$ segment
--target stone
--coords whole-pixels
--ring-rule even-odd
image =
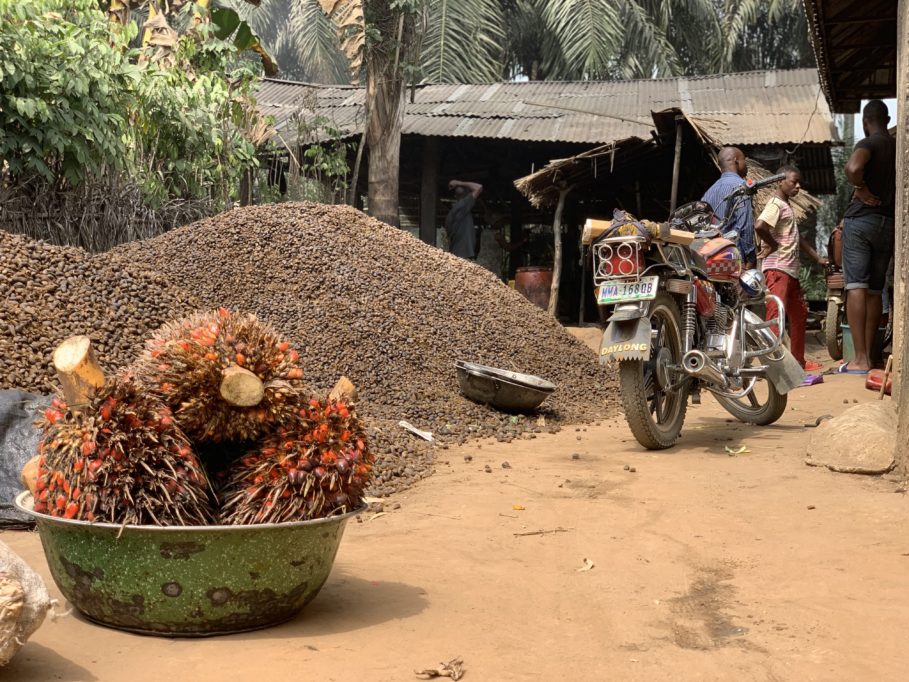
[[[878,475],[888,472],[894,466],[895,436],[897,425],[897,414],[892,401],[875,401],[857,405],[848,409],[840,416],[823,421],[813,433],[808,445],[806,464],[813,466],[825,466],[834,472]]]

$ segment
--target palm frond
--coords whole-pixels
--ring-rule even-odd
[[[767,22],[763,32],[774,30],[774,25],[779,23],[788,16],[798,14],[804,15],[804,9],[800,0],[725,0],[723,11],[722,27],[723,43],[723,67],[732,64],[734,54],[743,34],[760,22]]]
[[[622,76],[628,78],[640,78],[663,77],[677,75],[681,72],[681,65],[677,52],[668,39],[667,32],[672,16],[663,9],[669,3],[658,3],[659,7],[649,9],[644,4],[630,0],[623,3],[621,19],[625,28],[622,63]],[[657,16],[650,14],[655,8]]]
[[[429,0],[428,12],[431,19],[424,39],[421,60],[423,79],[428,82],[487,82],[500,80],[502,75],[505,35],[502,9],[499,0]]]
[[[342,50],[335,24],[324,12],[318,0],[295,0],[291,5],[286,27],[279,35],[276,47],[279,54],[288,53],[295,55],[298,70],[304,75],[304,79],[314,82],[330,84],[345,84],[350,82],[348,61]]]
[[[365,35],[364,0],[319,0],[322,10],[333,22],[341,41],[341,47],[349,62],[349,70],[353,77],[354,82],[358,81],[362,70],[365,47]]]
[[[548,29],[557,39],[561,55],[550,54],[547,64],[547,72],[554,77],[583,79],[603,77],[614,72],[623,41],[623,28],[621,24],[620,3],[611,0],[539,0],[543,5],[543,13]],[[558,62],[563,62],[564,72],[558,73]]]

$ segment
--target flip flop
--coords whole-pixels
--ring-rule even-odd
[[[820,370],[824,367],[820,363],[812,361],[807,361],[804,368],[807,372]]]
[[[865,375],[869,373],[869,370],[853,369],[848,369],[848,362],[840,365],[836,371],[836,373],[841,374],[858,374]]]

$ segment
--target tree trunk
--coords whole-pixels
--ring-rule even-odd
[[[560,189],[558,202],[553,223],[554,252],[553,267],[553,271],[548,313],[553,316],[557,316],[562,265],[562,237],[561,233],[562,219],[566,197],[572,188],[569,187]]]
[[[368,211],[370,215],[393,226],[399,226],[399,173],[401,132],[403,125],[405,97],[404,81],[399,74],[393,74],[388,55],[374,51],[367,60],[367,90],[366,95],[369,106],[367,132],[367,142],[369,149],[368,198]]]

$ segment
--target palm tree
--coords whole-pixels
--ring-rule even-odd
[[[278,64],[281,75],[284,79],[327,84],[345,84],[351,81],[351,64],[356,55],[346,54],[339,38],[339,28],[347,17],[334,16],[331,7],[323,0],[264,0],[259,7],[252,6],[247,0],[219,0],[218,4],[235,10],[250,26],[268,48]]]
[[[812,61],[801,0],[264,0],[258,10],[244,5],[244,0],[220,0],[236,9],[276,55],[287,77],[327,83],[358,81],[366,71],[368,120],[366,137],[370,151],[370,213],[397,224],[397,174],[405,81],[434,82],[485,82],[519,78],[559,80],[578,79],[646,78],[809,65]]]
[[[770,68],[788,68],[812,64],[804,13],[800,0],[425,0],[427,28],[416,67],[408,70],[408,77],[419,82],[488,82],[522,77],[534,80],[561,80],[663,77]],[[231,6],[246,20],[276,57],[285,78],[328,83],[354,82],[361,78],[365,39],[363,6],[372,0],[263,0],[257,9],[246,0],[219,0],[220,4]]]

